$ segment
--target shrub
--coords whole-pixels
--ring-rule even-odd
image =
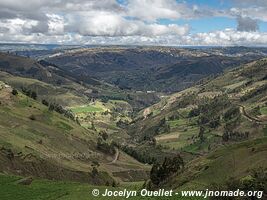
[[[12,92],[12,94],[16,96],[17,94],[18,96],[18,91],[15,89],[13,89]]]
[[[48,106],[49,106],[49,103],[44,99],[43,98],[42,103],[43,105]]]
[[[182,157],[178,154],[172,158],[168,158],[166,157],[164,161],[161,165],[157,163],[153,165],[150,174],[150,179],[153,184],[158,185],[159,185],[159,183],[165,180],[172,175],[177,172],[184,167],[184,163]]]
[[[36,121],[36,117],[34,115],[30,115],[29,118],[30,119],[34,121],[35,119]]]

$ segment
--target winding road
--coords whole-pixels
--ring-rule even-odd
[[[244,106],[243,105],[239,105],[240,113],[246,118],[250,121],[252,121],[260,124],[266,124],[266,122],[264,123],[264,121],[259,119],[259,118],[254,117],[249,115],[246,111]]]
[[[112,164],[115,163],[118,159],[120,153],[118,149],[119,148],[115,148],[116,154],[115,152],[115,156],[114,159],[108,164]]]

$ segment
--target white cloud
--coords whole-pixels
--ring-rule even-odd
[[[179,8],[178,10],[178,5],[175,0],[133,0],[129,2],[127,9],[128,7],[128,13],[126,13],[130,16],[149,21],[155,21],[160,18],[176,19],[180,17]]]
[[[191,37],[191,39],[190,43],[193,45],[262,45],[267,43],[267,33],[254,32],[250,32],[238,31],[231,29],[226,29],[222,31],[217,31],[206,33],[199,33]]]
[[[233,8],[221,10],[200,5],[189,5],[183,1],[169,0],[127,0],[125,4],[121,5],[115,0],[30,0],[26,1],[18,0],[0,0],[0,42],[26,42],[49,43],[116,44],[128,44],[183,45],[259,45],[267,43],[266,34],[258,31],[257,24],[258,20],[267,22],[267,6],[266,1],[262,0],[251,1],[247,0],[234,0],[235,3]],[[185,23],[180,25],[174,23],[179,19],[184,19],[188,20],[197,18],[222,16],[238,19],[238,25],[237,30],[232,29],[228,29],[206,33],[202,33],[190,34],[190,26]],[[160,19],[169,19],[168,23],[160,23]]]
[[[189,32],[189,25],[179,26],[176,24],[171,24],[165,25],[154,23],[146,23],[142,21],[138,20],[127,20],[122,16],[118,14],[104,11],[100,12],[79,12],[74,15],[69,15],[67,18],[67,30],[71,32],[77,32],[82,35],[97,36],[129,36],[140,35],[145,36],[168,35],[183,35]],[[79,21],[79,23],[76,22]]]
[[[49,18],[48,22],[49,32],[51,34],[56,34],[56,35],[60,34],[64,34],[64,28],[65,24],[64,19],[62,16],[54,14],[47,14],[48,20]]]
[[[26,20],[18,18],[16,18],[14,19],[0,20],[0,27],[5,28],[6,30],[6,34],[14,35],[19,34],[24,34],[22,33],[28,34],[30,29],[38,24],[38,22],[34,20]]]
[[[257,20],[252,19],[248,17],[243,17],[239,16],[237,19],[238,24],[237,29],[239,31],[254,31],[258,30],[259,26],[258,28],[258,24]]]
[[[263,21],[267,22],[267,6],[265,7],[252,7],[242,8],[234,7],[229,10],[230,15],[235,16],[241,16],[245,18],[245,17],[249,17],[249,18]]]

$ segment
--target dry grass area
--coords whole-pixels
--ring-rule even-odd
[[[165,142],[170,141],[174,141],[179,139],[180,133],[178,132],[173,132],[175,133],[166,134],[157,136],[156,138],[155,136],[156,141],[160,142],[163,141]]]

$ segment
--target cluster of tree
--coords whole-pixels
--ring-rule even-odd
[[[239,119],[241,116],[240,110],[238,106],[232,106],[224,113],[223,118],[225,121],[233,120],[235,117],[235,119]]]
[[[175,113],[173,113],[170,117],[169,115],[168,120],[172,121],[177,120],[179,120],[180,116],[178,112]],[[152,112],[152,114],[153,114],[153,113]]]
[[[92,169],[91,173],[93,177],[96,177],[97,176],[99,172],[98,171],[98,167],[101,165],[96,161],[92,161],[91,167],[92,165]]]
[[[108,135],[106,131],[103,130],[99,132],[99,134],[102,138],[105,142],[108,138]]]
[[[231,140],[236,141],[246,139],[248,138],[249,134],[248,132],[242,133],[234,130],[239,126],[240,122],[241,116],[239,109],[237,111],[237,108],[233,108],[231,109],[230,109],[225,113],[223,117],[226,122],[224,128],[224,132],[222,137],[223,141],[227,142],[227,141]]]
[[[120,119],[117,123],[116,121],[116,126],[122,128],[126,128],[128,125],[128,123]]]
[[[260,115],[261,115],[260,108],[260,106],[258,106],[254,107],[251,111],[251,114],[255,116]]]
[[[75,119],[75,116],[72,111],[69,110],[64,108],[64,107],[58,104],[54,103],[49,103],[47,100],[43,99],[42,102],[43,105],[47,106],[50,111],[55,111],[74,121],[75,121],[79,122]]]
[[[225,130],[222,137],[223,141],[226,142],[230,140],[231,141],[236,141],[245,140],[249,138],[249,132],[247,131],[243,132],[233,131]]]
[[[54,111],[58,112],[58,113],[63,115],[68,118],[73,119],[71,120],[75,121],[75,117],[73,113],[69,110],[66,109],[62,106],[58,104],[52,103],[49,104],[49,109],[50,111]]]
[[[181,169],[184,167],[184,162],[181,156],[178,153],[178,155],[168,158],[167,157],[165,158],[163,163],[161,164],[157,163],[153,164],[152,168],[150,172],[150,178],[151,182],[155,185],[158,185],[172,175],[176,173]]]
[[[198,108],[194,108],[191,110],[190,111],[188,114],[188,117],[191,118],[197,116],[201,115],[200,114],[200,109]]]
[[[45,67],[54,66],[52,67],[58,68],[57,65],[54,64],[50,62],[44,60],[40,60],[39,62],[38,60],[38,63]]]
[[[213,99],[206,98],[198,103],[198,107],[193,109],[189,112],[188,117],[193,117],[198,116],[199,134],[199,138],[200,142],[204,142],[205,138],[204,135],[206,129],[214,129],[221,125],[221,121],[223,118],[225,125],[225,132],[223,136],[223,141],[228,141],[229,139],[236,140],[247,138],[247,133],[238,133],[233,130],[237,127],[240,122],[241,114],[238,106],[231,104],[231,103],[226,95],[222,95],[216,97]]]
[[[211,113],[216,114],[217,112],[222,110],[228,106],[229,106],[230,102],[227,95],[222,95],[220,96],[216,96],[216,97],[212,99],[210,98],[204,98],[198,102],[198,107],[194,109],[196,109],[199,111],[195,113],[204,113],[213,112]],[[196,114],[195,116],[197,116]]]
[[[116,187],[118,185],[114,180],[110,183],[108,180],[105,184],[105,186],[109,186]]]
[[[169,133],[170,131],[170,127],[165,118],[162,118],[158,123],[146,129],[142,135],[140,139],[142,141],[153,141],[154,137],[155,136],[162,133]]]
[[[101,99],[102,102],[106,103],[110,100],[125,100],[126,102],[127,98],[125,97],[120,96],[116,96],[110,95],[112,96],[100,96],[97,98]]]
[[[202,126],[200,126],[199,135],[198,135],[201,143],[204,142],[205,138],[204,136],[205,130],[206,129]]]
[[[189,105],[195,104],[195,102],[197,98],[196,99],[197,94],[193,93],[194,94],[191,93],[183,95],[180,99],[179,97],[179,101],[177,101],[178,107],[183,108]]]
[[[18,92],[15,88],[14,90],[13,88],[12,93],[14,96],[18,95]]]
[[[112,155],[116,153],[115,144],[113,143],[109,143],[106,141],[104,141],[102,137],[98,137],[97,142],[97,149],[107,154],[111,154]]]
[[[260,94],[264,94],[264,93],[267,89],[267,84],[265,84],[261,86],[260,87],[253,90],[244,95],[240,98],[241,101],[245,101],[256,96]]]
[[[28,89],[24,87],[21,87],[22,92],[27,96],[31,98],[36,100],[37,98],[37,93],[36,92],[31,90],[32,89]]]
[[[216,115],[208,114],[207,115],[203,113],[203,114],[200,115],[198,121],[199,125],[202,126],[206,126],[214,129],[218,127],[221,123],[220,122],[220,115]]]
[[[213,99],[207,98],[202,99],[199,103],[198,101],[198,107],[193,109],[189,112],[188,117],[192,117],[199,116],[198,122],[199,126],[206,126],[210,128],[217,128],[220,124],[221,115],[224,109],[230,106],[231,103],[226,95],[220,95],[222,96],[218,96]]]
[[[131,156],[137,160],[143,163],[146,163],[151,164],[155,163],[157,159],[153,156],[151,156],[149,152],[145,152],[137,149],[136,148],[124,145],[117,145],[122,151]]]

